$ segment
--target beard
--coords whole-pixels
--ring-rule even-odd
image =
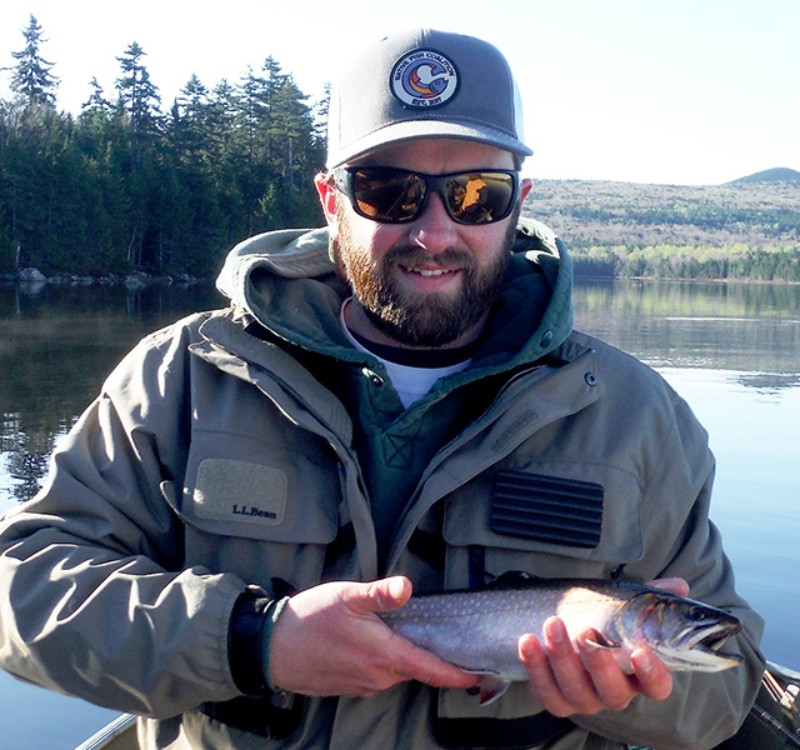
[[[465,250],[449,248],[433,256],[418,247],[407,245],[395,246],[378,261],[371,260],[368,252],[354,245],[346,216],[338,212],[339,238],[332,245],[333,256],[372,325],[380,331],[402,345],[418,347],[436,347],[449,344],[471,329],[485,316],[497,298],[509,259],[516,228],[518,210],[512,217],[500,247],[486,267],[479,268],[472,253]],[[456,295],[434,293],[413,293],[401,287],[395,279],[397,265],[409,268],[421,265],[432,260],[444,268],[458,268],[463,277],[461,289]]]

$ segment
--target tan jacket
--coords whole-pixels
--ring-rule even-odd
[[[324,232],[259,237],[233,253],[222,285],[234,298],[235,308],[191,317],[147,338],[122,362],[57,453],[47,488],[30,503],[7,515],[0,529],[0,665],[25,679],[117,709],[138,713],[145,748],[440,748],[438,738],[522,747],[535,744],[530,717],[541,711],[522,684],[485,709],[463,691],[438,691],[410,682],[368,699],[242,696],[230,671],[228,639],[232,607],[247,586],[270,592],[277,577],[301,589],[331,579],[369,580],[394,571],[409,574],[418,590],[467,587],[513,569],[544,577],[623,577],[638,581],[673,575],[688,579],[694,597],[735,612],[747,626],[736,647],[748,660],[738,668],[713,675],[677,674],[672,698],[662,703],[638,700],[625,712],[575,720],[577,727],[551,747],[563,750],[618,748],[624,742],[670,748],[709,748],[734,732],[755,696],[763,663],[756,649],[762,621],[736,594],[718,534],[708,517],[714,463],[705,434],[686,405],[653,370],[593,338],[570,331],[569,283],[552,236],[529,225],[526,241],[536,251],[514,262],[539,281],[546,276],[551,299],[532,324],[523,353],[477,360],[484,373],[454,376],[437,397],[464,388],[493,387],[492,396],[468,424],[430,459],[395,530],[385,566],[380,565],[349,412],[284,336],[327,353],[374,385],[375,366],[338,337],[336,315],[344,292],[331,275]],[[494,520],[498,479],[512,474],[525,480],[546,477],[560,486],[576,480],[602,487],[601,520],[581,546],[549,537],[543,529],[499,530]],[[284,739],[271,739],[214,719],[232,710]]]

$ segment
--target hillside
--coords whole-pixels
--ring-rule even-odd
[[[769,182],[784,182],[800,184],[800,172],[786,168],[775,168],[763,171],[733,181],[733,184],[739,183],[760,182],[758,183]]]
[[[643,247],[661,245],[723,248],[743,245],[753,249],[791,248],[800,245],[800,174],[791,170],[771,170],[733,182],[715,186],[684,186],[596,181],[562,180],[537,180],[522,212],[548,224],[575,250],[587,250],[593,247]],[[777,173],[784,173],[784,179],[774,179]]]

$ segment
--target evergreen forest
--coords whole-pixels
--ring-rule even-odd
[[[172,277],[211,278],[232,245],[258,232],[288,227],[319,226],[322,222],[312,178],[324,165],[328,95],[312,103],[272,56],[266,58],[260,70],[248,69],[237,82],[221,81],[210,88],[193,75],[173,102],[164,103],[146,65],[146,52],[134,41],[116,59],[120,67],[113,92],[105,92],[94,78],[87,86],[87,98],[78,115],[57,111],[55,63],[43,56],[44,31],[32,15],[9,69],[11,97],[0,101],[0,278],[16,278],[21,269],[36,268],[47,277],[120,277],[135,273]],[[752,280],[800,282],[800,172],[776,168],[725,185],[695,187],[568,180],[537,181],[523,211],[549,224],[570,246],[577,274],[590,276]]]
[[[324,162],[326,101],[311,104],[275,59],[267,56],[261,70],[248,69],[238,82],[221,81],[211,88],[193,75],[172,103],[162,103],[158,87],[148,72],[145,51],[135,41],[117,57],[119,72],[113,93],[105,93],[94,78],[87,88],[87,99],[77,117],[56,109],[58,78],[53,74],[54,63],[43,56],[44,31],[32,15],[20,50],[13,52],[10,101],[0,100],[0,275],[32,266],[48,277],[60,274],[100,277],[141,272],[153,275],[204,277],[214,273],[232,244],[266,229],[320,225],[322,218],[311,181]]]

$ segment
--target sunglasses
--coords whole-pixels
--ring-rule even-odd
[[[391,167],[373,166],[337,168],[332,172],[337,189],[347,196],[357,214],[380,223],[402,223],[414,221],[424,210],[430,193],[439,193],[449,217],[458,224],[479,225],[494,223],[508,217],[516,205],[519,189],[519,173],[513,170],[479,170],[440,175],[430,175]]]

